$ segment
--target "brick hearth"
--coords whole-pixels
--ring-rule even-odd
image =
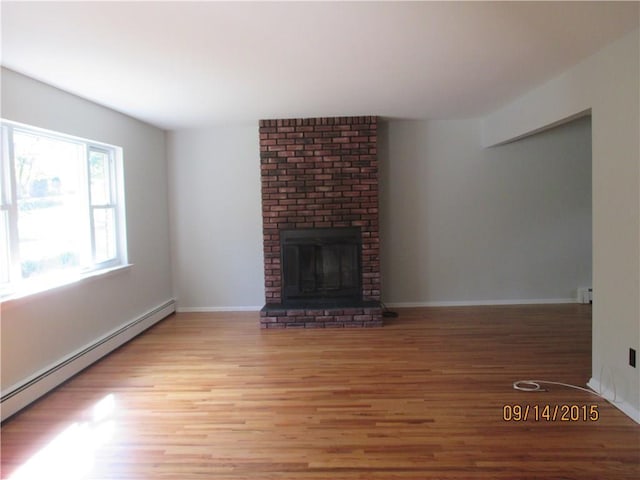
[[[382,326],[382,312],[380,306],[380,283],[377,136],[377,116],[345,117],[260,120],[260,137],[266,304],[261,313],[261,328],[302,328]],[[362,301],[347,305],[309,305],[292,307],[282,304],[281,258],[280,231],[287,229],[334,228],[359,226],[362,238]]]

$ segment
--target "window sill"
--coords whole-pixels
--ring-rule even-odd
[[[0,293],[0,304],[4,306],[7,304],[13,304],[17,302],[27,301],[68,287],[86,283],[100,278],[104,278],[115,274],[129,270],[133,267],[133,264],[126,264],[94,271],[86,273],[76,274],[57,279],[37,282],[26,282],[15,289],[10,291],[5,294]]]

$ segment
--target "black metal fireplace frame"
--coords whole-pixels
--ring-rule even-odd
[[[283,305],[298,306],[309,304],[331,304],[337,301],[356,302],[362,302],[362,239],[360,227],[340,227],[338,228],[323,228],[284,230],[280,231],[281,259],[281,287],[282,301]],[[333,273],[333,278],[337,280],[340,285],[332,285],[327,288],[321,279],[312,280],[305,286],[302,280],[289,278],[296,275],[292,272],[299,271],[300,266],[292,267],[291,262],[298,260],[303,251],[313,255],[322,254],[327,248],[334,252],[338,250],[352,264],[344,267],[346,272]],[[338,260],[339,268],[343,269],[342,260]],[[319,275],[323,273],[313,272]]]

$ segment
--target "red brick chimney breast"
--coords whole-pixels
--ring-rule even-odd
[[[309,327],[382,326],[380,299],[379,217],[378,194],[377,116],[359,116],[354,117],[334,117],[261,120],[259,124],[264,251],[265,307],[261,312],[261,328]],[[280,231],[287,229],[333,228],[340,227],[360,227],[362,239],[362,304],[327,308],[290,308],[282,303],[282,296]]]

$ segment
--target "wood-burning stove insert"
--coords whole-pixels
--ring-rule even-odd
[[[281,245],[282,283],[282,300],[285,305],[297,305],[330,303],[338,301],[362,302],[362,280],[361,257],[362,242],[360,228],[317,228],[310,229],[284,230],[280,232]]]

